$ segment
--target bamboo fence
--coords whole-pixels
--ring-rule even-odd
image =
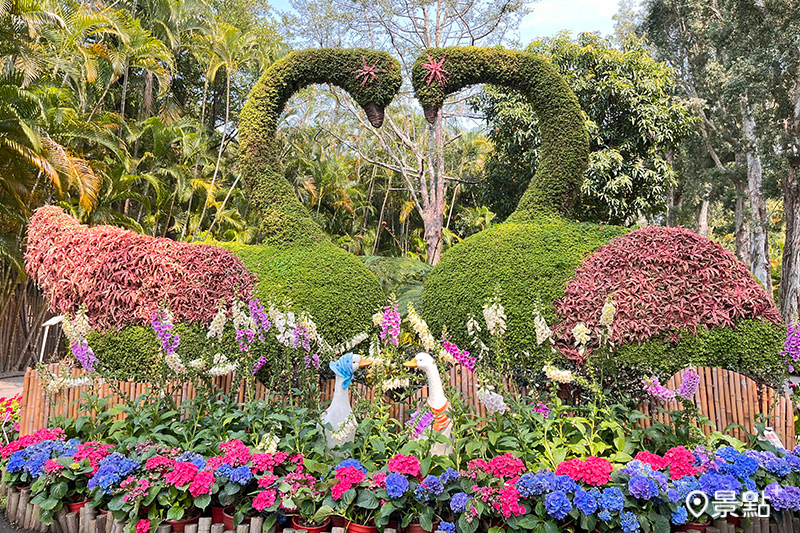
[[[787,447],[792,448],[795,442],[794,407],[788,395],[781,395],[773,389],[735,372],[717,368],[699,367],[700,384],[694,398],[700,413],[708,417],[720,432],[732,424],[737,424],[754,434],[756,417],[760,415],[782,438]],[[48,393],[38,369],[29,369],[25,375],[21,406],[21,435],[27,435],[47,426],[58,416],[73,418],[87,414],[87,409],[80,401],[83,393],[91,393],[108,399],[113,404],[121,404],[123,400],[108,383],[67,388],[55,393]],[[485,408],[477,399],[477,384],[472,373],[460,367],[452,367],[448,373],[449,382],[465,402],[472,405],[481,416],[486,416]],[[234,380],[233,374],[212,379],[215,391],[235,395],[236,401],[244,402],[246,393],[244,380]],[[410,408],[427,396],[427,387],[422,387],[405,404],[394,403],[391,414],[401,422],[408,420]],[[147,392],[149,387],[148,383],[116,382],[116,388],[126,400],[132,400]],[[173,387],[173,397],[177,404],[195,397],[197,392],[191,383],[179,383]],[[668,415],[660,411],[655,404],[646,401],[639,408],[657,422],[669,423]],[[362,384],[353,384],[353,395],[369,402],[374,401],[377,392]],[[335,381],[329,379],[322,387],[322,403],[331,398]],[[680,386],[681,378],[679,374],[670,379],[665,385],[674,390]],[[256,388],[256,398],[266,399],[269,391],[260,383]],[[731,434],[740,438],[746,437],[741,428],[731,428]],[[670,410],[679,408],[678,402],[670,402],[660,407]],[[45,367],[55,375],[62,371],[58,364]],[[84,376],[83,371],[72,368],[72,377]],[[651,420],[642,420],[642,426],[650,426]],[[710,433],[712,429],[706,426],[705,433]]]

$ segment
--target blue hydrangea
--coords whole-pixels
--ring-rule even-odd
[[[190,451],[186,451],[180,455],[176,459],[176,461],[181,462],[188,462],[193,464],[201,470],[205,467],[206,461],[201,455]]]
[[[94,476],[88,481],[88,487],[91,491],[99,487],[106,494],[110,494],[115,486],[119,484],[131,474],[135,472],[140,466],[138,462],[128,458],[117,451],[101,460],[98,465],[98,469]]]
[[[394,499],[399,498],[405,494],[409,487],[408,479],[404,475],[397,473],[389,473],[385,479],[385,484],[387,492],[390,498]]]
[[[790,486],[783,487],[778,483],[771,483],[764,488],[764,498],[768,500],[773,509],[777,511],[787,510],[794,511],[800,510],[800,489],[796,487]]]
[[[612,516],[610,512],[607,510],[603,510],[598,513],[598,517],[601,521],[606,522],[612,520]]]
[[[688,522],[688,513],[686,508],[681,506],[677,511],[672,513],[671,520],[672,524],[677,525],[682,525]]]
[[[350,467],[356,468],[366,474],[367,470],[358,460],[350,458],[352,459],[346,459],[339,463],[336,468],[337,470],[341,468]]]
[[[572,509],[572,504],[566,494],[562,491],[557,490],[550,493],[545,497],[545,507],[548,515],[558,520],[563,519]]]
[[[566,475],[554,475],[551,482],[553,491],[560,491],[569,494],[574,492],[578,487],[577,483],[573,479]]]
[[[459,480],[460,476],[458,471],[452,468],[447,468],[443,474],[439,478],[440,482],[444,485],[451,483],[457,482]]]
[[[620,472],[629,476],[644,475],[648,475],[652,471],[652,467],[648,464],[638,460],[633,460],[628,462],[624,468],[620,470]]]
[[[680,497],[678,493],[675,489],[671,488],[670,488],[665,492],[667,493],[668,501],[672,503],[676,503],[676,502],[680,501]]]
[[[727,462],[733,462],[741,455],[736,449],[731,446],[724,446],[719,448],[716,452],[717,456],[723,459]]]
[[[446,533],[455,533],[456,529],[455,528],[455,524],[452,522],[443,521],[439,523],[439,525],[438,529]]]
[[[416,498],[421,501],[427,502],[433,497],[440,495],[443,492],[444,488],[438,477],[431,475],[424,478],[421,484],[417,485],[414,492]]]
[[[800,457],[795,456],[790,454],[785,456],[784,459],[789,466],[793,472],[800,472]]]
[[[678,491],[679,497],[679,501],[685,501],[688,494],[696,490],[700,490],[700,486],[698,482],[696,477],[692,476],[686,476],[674,481],[674,488]]]
[[[553,490],[552,481],[555,476],[552,472],[543,470],[535,474],[529,473],[523,474],[517,482],[515,486],[518,492],[525,498],[529,498],[549,492]]]
[[[220,476],[230,480],[233,472],[233,467],[226,463],[223,463],[217,468],[216,473],[217,476]]]
[[[619,513],[624,508],[625,498],[620,489],[616,487],[610,487],[605,489],[604,489],[598,501],[598,503],[601,509]]]
[[[621,516],[621,526],[622,530],[626,533],[635,533],[639,530],[640,526],[637,515],[631,512],[625,511]]]
[[[771,473],[775,474],[780,477],[784,477],[791,473],[792,469],[786,460],[774,456],[774,455],[765,461],[763,465],[764,469]]]
[[[450,507],[452,512],[456,513],[460,513],[465,511],[467,504],[472,497],[463,492],[460,492],[453,495],[450,501]]]
[[[594,496],[589,492],[580,489],[574,493],[573,504],[582,513],[587,516],[593,514],[597,509],[597,502]]]
[[[630,495],[643,500],[648,501],[658,495],[659,488],[657,482],[642,475],[637,475],[632,477],[631,477],[628,483],[628,490]]]
[[[26,458],[24,450],[20,450],[11,454],[9,457],[7,467],[8,472],[13,473],[20,472],[18,471],[22,470],[25,464]]]
[[[731,475],[720,474],[711,472],[707,472],[698,479],[700,489],[708,495],[713,495],[719,491],[733,491],[736,495],[740,492],[742,485],[736,478]]]
[[[237,483],[244,486],[253,478],[252,473],[249,467],[245,466],[239,466],[231,471],[229,478],[233,483]]]

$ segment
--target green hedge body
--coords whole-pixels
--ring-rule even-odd
[[[556,68],[543,56],[513,50],[473,47],[452,47],[441,49],[432,49],[419,55],[412,68],[412,80],[415,93],[423,108],[432,109],[441,107],[446,96],[472,85],[485,83],[519,90],[531,103],[539,118],[542,139],[537,170],[515,211],[509,218],[509,222],[525,222],[540,211],[568,214],[578,195],[589,160],[589,138],[585,126],[585,120],[576,96]],[[428,84],[430,73],[424,66],[430,58],[437,62],[444,58],[445,86],[434,80]]]
[[[471,314],[482,323],[482,306],[486,298],[493,295],[495,288],[499,289],[507,317],[507,330],[504,338],[507,351],[520,357],[512,363],[533,368],[540,366],[545,358],[551,357],[549,346],[537,346],[535,331],[532,318],[538,302],[544,306],[543,315],[551,325],[557,320],[551,303],[562,295],[567,282],[574,274],[584,257],[613,238],[628,232],[625,228],[576,222],[561,218],[541,216],[535,223],[523,224],[507,222],[486,230],[468,238],[447,252],[426,280],[423,295],[424,316],[436,335],[445,324],[459,346],[469,349],[465,323]]]
[[[388,54],[364,49],[318,49],[292,52],[267,69],[252,90],[240,114],[240,155],[243,175],[250,194],[249,200],[251,207],[259,213],[261,231],[267,243],[280,245],[292,242],[310,243],[328,241],[327,235],[312,219],[308,211],[297,198],[291,186],[284,176],[279,163],[279,145],[275,135],[279,119],[290,97],[299,90],[312,84],[330,84],[343,88],[363,107],[373,104],[381,108],[389,104],[399,91],[402,81],[399,63]],[[373,65],[378,61],[377,67],[386,70],[377,73],[378,79],[363,83],[364,78],[356,74],[363,64]]]
[[[700,328],[695,336],[687,332],[681,332],[675,340],[652,339],[640,344],[630,344],[619,346],[617,353],[617,362],[619,366],[635,368],[648,371],[665,379],[670,377],[687,365],[719,367],[737,371],[761,381],[775,384],[781,379],[784,373],[783,357],[779,355],[785,339],[785,331],[771,323],[755,319],[747,319],[740,322],[734,327],[716,327],[712,329]]]
[[[278,303],[290,301],[294,310],[307,312],[312,315],[320,333],[332,344],[348,340],[358,333],[366,330],[371,323],[372,316],[384,302],[384,296],[379,282],[359,258],[332,245],[296,246],[239,245],[224,245],[244,262],[245,266],[259,278],[254,293],[265,304],[270,301]]]

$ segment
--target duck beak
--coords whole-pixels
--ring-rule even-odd
[[[359,362],[359,368],[363,368],[371,365],[374,362],[370,359],[366,358],[365,359],[361,359]]]
[[[415,368],[419,365],[417,365],[417,361],[414,359],[413,359],[402,364],[405,366],[411,368]]]

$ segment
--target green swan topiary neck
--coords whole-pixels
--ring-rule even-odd
[[[328,236],[312,219],[308,211],[297,198],[279,163],[279,146],[276,136],[278,121],[292,95],[307,86],[317,84],[335,85],[347,91],[364,110],[373,126],[379,127],[383,119],[383,109],[396,97],[402,82],[400,64],[387,53],[361,49],[317,49],[291,52],[266,70],[252,90],[240,114],[241,139],[240,158],[243,173],[250,195],[249,204],[259,214],[261,233],[266,244],[279,245],[320,242],[329,240]],[[358,75],[365,65],[376,67],[375,76]]]
[[[419,55],[412,68],[413,88],[429,122],[435,115],[435,111],[442,106],[446,96],[474,84],[492,84],[518,90],[529,99],[539,118],[542,140],[537,171],[515,211],[509,218],[508,222],[532,222],[540,213],[568,214],[578,197],[589,159],[589,140],[584,118],[578,100],[566,81],[550,62],[542,56],[513,50],[477,47],[452,47],[440,49],[431,49]],[[444,82],[431,78],[431,70],[424,67],[432,64],[430,60],[440,64],[444,72]]]

